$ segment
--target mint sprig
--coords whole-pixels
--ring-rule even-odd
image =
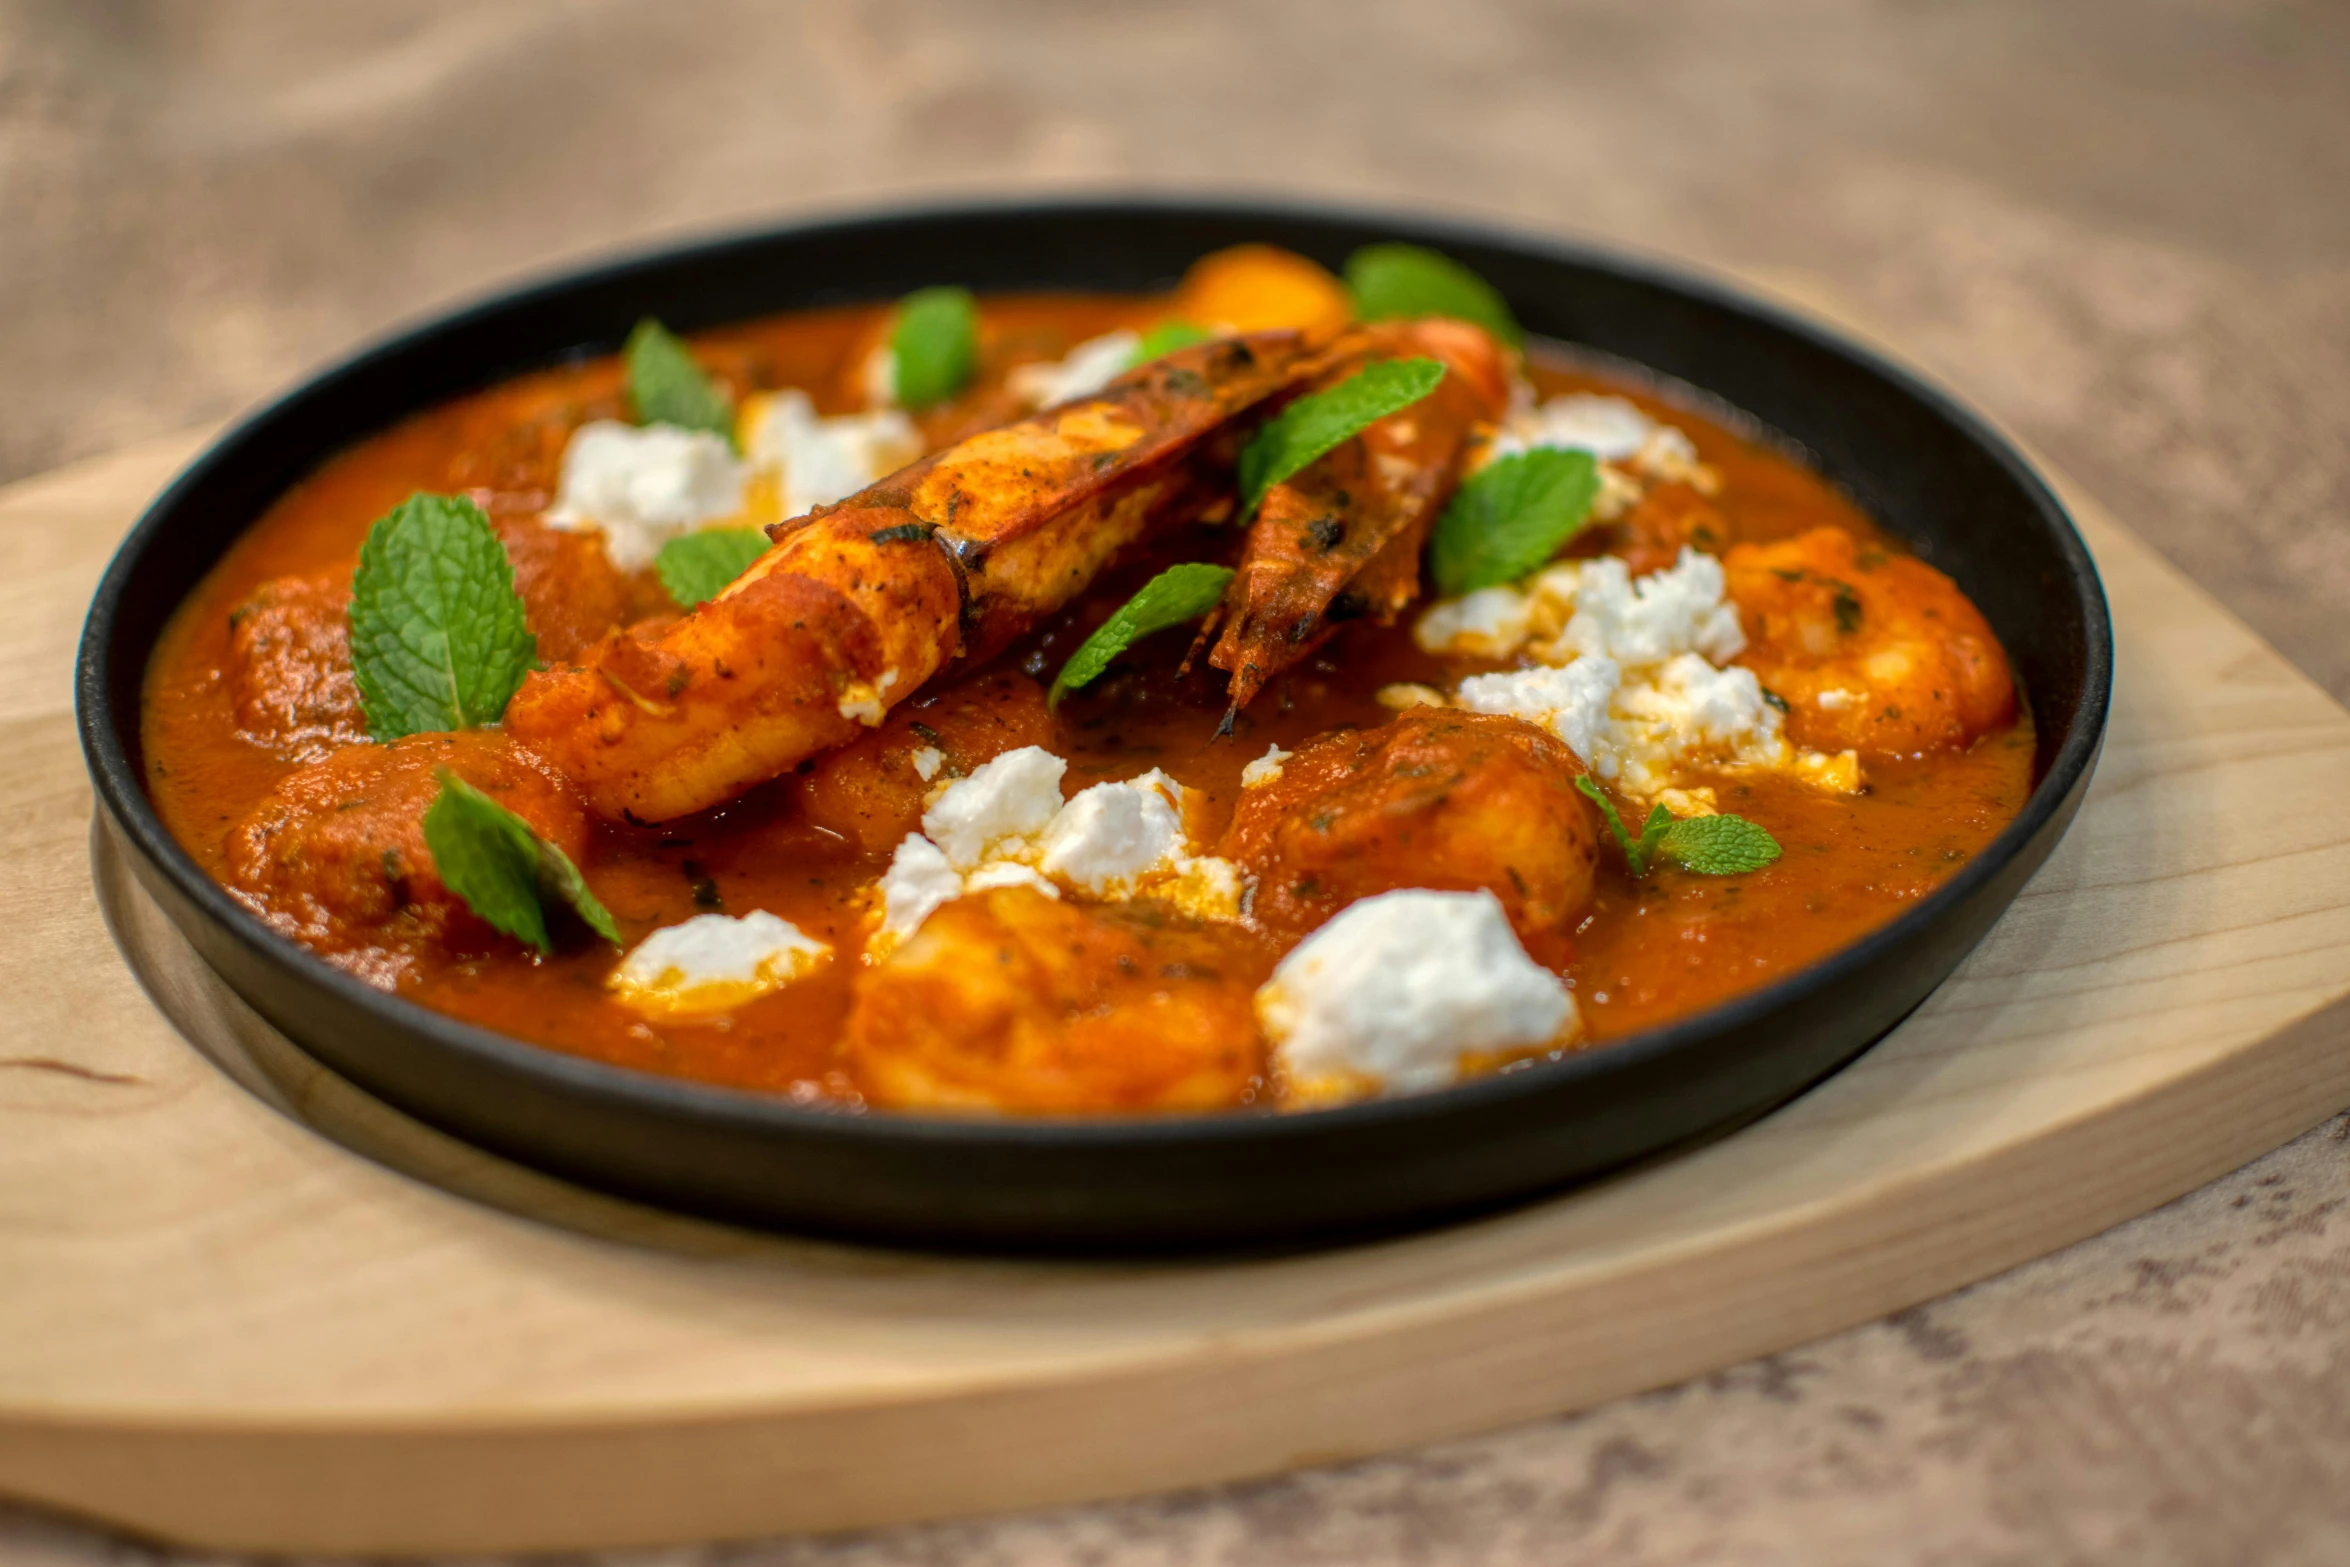
[[[1180,319],[1172,319],[1159,323],[1143,333],[1129,364],[1129,368],[1152,362],[1181,349],[1209,341],[1213,334],[1192,322]]]
[[[527,822],[446,768],[439,771],[440,791],[422,819],[423,834],[442,881],[477,915],[501,932],[549,953],[554,949],[546,914],[550,903],[568,907],[600,937],[619,945],[619,931],[609,912],[594,895],[574,863],[561,850],[538,835]]]
[[[975,298],[966,288],[941,286],[922,289],[906,296],[900,303],[889,346],[894,356],[896,400],[904,407],[918,411],[949,400],[969,384],[977,364],[978,314]]]
[[[1434,391],[1446,372],[1439,360],[1424,358],[1378,361],[1328,389],[1297,398],[1256,432],[1241,452],[1238,467],[1244,521],[1251,517],[1269,487],[1290,477],[1380,419],[1420,401]]]
[[[1345,264],[1344,275],[1360,319],[1370,321],[1396,318],[1451,317],[1481,325],[1512,346],[1522,344],[1524,334],[1499,292],[1472,270],[1435,250],[1395,241],[1358,249]]]
[[[1781,856],[1781,847],[1767,830],[1746,818],[1725,814],[1676,819],[1661,803],[1654,805],[1637,838],[1627,830],[1613,802],[1584,775],[1575,780],[1577,789],[1598,805],[1635,878],[1644,878],[1653,863],[1673,862],[1694,873],[1712,876],[1745,874],[1768,866]]]
[[[754,529],[711,529],[675,537],[662,544],[654,566],[665,591],[682,608],[691,610],[719,594],[767,550],[770,541],[763,530]]]
[[[1107,619],[1064,664],[1048,694],[1048,707],[1056,707],[1065,693],[1087,685],[1100,676],[1120,653],[1145,636],[1194,620],[1216,606],[1235,573],[1231,568],[1202,563],[1174,565],[1156,576]]]
[[[1491,461],[1460,486],[1438,523],[1429,545],[1429,567],[1438,592],[1450,596],[1515,581],[1547,563],[1587,522],[1600,486],[1598,466],[1590,452],[1540,448]]]
[[[623,349],[630,401],[639,424],[659,423],[718,434],[732,445],[734,438],[733,412],[726,396],[693,359],[685,343],[656,320],[647,316],[636,324]]]
[[[495,722],[536,660],[536,647],[503,545],[482,512],[467,499],[418,492],[374,524],[362,546],[348,614],[353,668],[370,737],[381,743],[414,733],[452,731]]]

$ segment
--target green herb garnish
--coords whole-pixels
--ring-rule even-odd
[[[734,418],[727,398],[691,356],[686,344],[652,317],[639,320],[623,348],[630,400],[639,424],[659,423],[718,434],[733,445]]]
[[[1524,334],[1501,295],[1478,274],[1437,251],[1404,243],[1381,243],[1358,249],[1348,260],[1343,271],[1359,317],[1366,321],[1395,318],[1450,317],[1481,325],[1511,345],[1521,344]]]
[[[1744,874],[1765,867],[1781,857],[1781,848],[1767,830],[1745,818],[1724,814],[1676,819],[1661,803],[1654,806],[1636,839],[1628,832],[1613,802],[1584,775],[1575,780],[1577,789],[1598,805],[1635,878],[1645,877],[1652,863],[1671,861],[1694,873],[1715,876]]]
[[[1214,334],[1191,322],[1179,319],[1172,319],[1160,323],[1142,334],[1136,350],[1129,362],[1129,368],[1151,362],[1184,348],[1210,341]]]
[[[599,936],[618,945],[618,927],[567,855],[537,834],[526,821],[444,767],[439,773],[440,792],[422,819],[423,834],[442,881],[477,915],[501,932],[548,952],[554,950],[545,913],[550,902],[568,907]]]
[[[977,363],[978,313],[973,295],[965,288],[943,286],[920,289],[902,299],[889,343],[894,359],[895,393],[898,404],[918,411],[947,401],[963,389],[971,379]]]
[[[763,530],[755,529],[709,529],[669,539],[661,548],[654,565],[664,589],[681,608],[691,609],[716,596],[764,553],[770,542]]]
[[[467,499],[418,492],[374,524],[362,546],[348,613],[352,665],[370,738],[383,743],[413,733],[458,730],[495,722],[536,660],[536,646],[504,547],[483,513]]]
[[[1545,564],[1585,525],[1599,490],[1599,467],[1590,452],[1539,448],[1491,462],[1462,484],[1439,521],[1429,544],[1429,566],[1439,593],[1456,595],[1517,580]]]
[[[1242,450],[1238,465],[1244,522],[1254,513],[1266,490],[1296,473],[1380,419],[1416,403],[1433,392],[1445,374],[1444,365],[1431,358],[1375,362],[1337,385],[1296,399],[1258,430]]]
[[[1107,619],[1064,664],[1049,693],[1047,705],[1055,707],[1066,692],[1081,688],[1098,678],[1117,656],[1145,636],[1194,620],[1215,607],[1235,573],[1230,568],[1202,563],[1174,565],[1156,576]]]

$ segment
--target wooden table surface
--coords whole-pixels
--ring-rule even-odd
[[[893,0],[851,5],[113,5],[0,1],[0,479],[235,410],[371,329],[549,261],[709,223],[922,193],[1115,185],[1276,188],[1440,207],[1820,280],[2043,449],[2341,697],[2350,687],[2350,14],[2338,6],[2084,0],[2059,8],[1782,1],[1778,5],[1340,4]],[[2350,1558],[2350,1118],[2342,1119],[2155,1215],[1926,1308],[1694,1384],[1469,1443],[1239,1488],[996,1521],[677,1555],[770,1563],[1835,1563],[2332,1562]],[[137,1551],[69,1524],[0,1508],[0,1560],[78,1567]]]

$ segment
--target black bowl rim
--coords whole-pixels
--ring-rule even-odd
[[[579,1095],[672,1115],[868,1144],[1046,1145],[1066,1149],[1319,1139],[1348,1129],[1443,1117],[1635,1068],[1833,988],[1915,938],[2001,873],[2055,816],[2096,759],[2108,717],[2113,661],[2111,624],[2100,576],[2063,503],[2034,467],[1989,421],[1924,376],[1810,317],[1684,264],[1609,245],[1530,233],[1496,223],[1363,206],[1240,195],[1078,195],[892,203],[661,241],[538,273],[393,325],[241,417],[180,472],[125,536],[95,592],[76,658],[78,732],[100,802],[141,853],[194,905],[268,967],[424,1037],[435,1046]],[[112,645],[124,592],[142,553],[172,523],[183,498],[291,410],[429,337],[460,332],[475,320],[523,303],[651,269],[779,241],[962,217],[1114,220],[1130,216],[1319,221],[1390,232],[1420,244],[1502,247],[1544,262],[1606,272],[1745,316],[1853,363],[1919,402],[1982,449],[2035,504],[2059,546],[2086,640],[2080,705],[2021,813],[1948,882],[1883,927],[1771,984],[1659,1028],[1442,1089],[1301,1112],[1257,1110],[1135,1117],[969,1118],[847,1109],[605,1064],[469,1024],[366,985],[270,930],[198,867],[156,816],[117,730],[124,717],[114,707]]]

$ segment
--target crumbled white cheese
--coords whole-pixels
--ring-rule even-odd
[[[1533,598],[1511,585],[1502,585],[1475,591],[1458,598],[1440,600],[1421,616],[1413,629],[1416,642],[1429,653],[1497,659],[1507,659],[1530,638]]]
[[[1685,653],[1620,684],[1614,696],[1607,733],[1589,761],[1595,771],[1635,794],[1650,795],[1673,785],[1677,772],[1693,760],[1740,768],[1772,769],[1787,765],[1794,756],[1781,734],[1782,714],[1764,700],[1756,675],[1745,667],[1716,668],[1696,653]]]
[[[1180,815],[1180,786],[1158,769],[1133,780],[1092,786],[1073,797],[1046,826],[1038,841],[1038,869],[1098,898],[1129,891],[1148,872],[1173,873],[1187,843]]]
[[[623,1003],[643,1012],[671,1015],[705,1015],[733,1010],[812,971],[831,950],[828,944],[805,935],[792,923],[764,910],[738,916],[710,913],[655,931],[627,955],[608,981]]]
[[[1554,397],[1538,405],[1513,411],[1494,443],[1495,457],[1519,454],[1538,447],[1582,450],[1601,460],[1623,460],[1637,455],[1659,425],[1636,405],[1623,397],[1586,393],[1572,393]]]
[[[1743,651],[1745,640],[1736,605],[1726,599],[1724,570],[1717,558],[1684,548],[1675,566],[1634,579],[1624,561],[1613,557],[1552,564],[1518,585],[1492,588],[1434,604],[1415,626],[1415,638],[1427,652],[1504,660],[1528,646],[1544,662],[1563,663],[1580,654],[1602,654],[1627,667],[1647,666],[1691,650],[1723,663]]]
[[[1652,665],[1694,650],[1715,663],[1725,663],[1746,646],[1736,604],[1725,600],[1725,576],[1719,559],[1684,547],[1674,567],[1634,579],[1624,561],[1608,556],[1583,562],[1573,596],[1573,614],[1556,643],[1565,654],[1603,654],[1626,668]],[[1560,661],[1555,651],[1547,661]]]
[[[1683,430],[1654,420],[1628,398],[1588,393],[1565,394],[1536,405],[1529,388],[1521,386],[1499,430],[1482,453],[1479,464],[1541,448],[1588,451],[1598,462],[1601,488],[1592,511],[1598,521],[1612,520],[1641,498],[1649,481],[1678,481],[1711,495],[1718,487],[1718,476],[1699,460],[1695,445]]]
[[[1518,716],[1552,729],[1594,773],[1633,795],[1653,795],[1679,786],[1679,775],[1692,766],[1785,770],[1817,786],[1849,792],[1859,787],[1858,765],[1795,750],[1784,740],[1782,712],[1766,700],[1750,670],[1723,666],[1745,648],[1745,637],[1718,559],[1685,549],[1674,567],[1637,578],[1614,557],[1552,564],[1517,586],[1486,591],[1515,598],[1471,613],[1462,608],[1479,595],[1440,603],[1423,616],[1415,634],[1429,652],[1498,659],[1523,653],[1537,661],[1534,667],[1463,678],[1452,700],[1465,709]],[[1515,632],[1514,641],[1487,628]]]
[[[1601,752],[1609,729],[1609,707],[1622,678],[1619,669],[1610,659],[1597,655],[1580,658],[1563,667],[1545,666],[1469,677],[1460,683],[1455,700],[1468,711],[1517,716],[1550,729],[1589,766]]]
[[[1008,839],[1026,839],[1042,831],[1062,808],[1060,786],[1067,762],[1040,747],[1028,746],[1005,752],[938,792],[923,815],[923,830],[958,871],[969,872],[991,856],[990,851]]]
[[[872,682],[854,679],[847,682],[837,703],[837,708],[841,716],[869,727],[879,726],[887,712],[886,695],[897,682],[898,670],[886,669]]]
[[[936,844],[916,832],[901,841],[888,868],[877,883],[881,917],[875,945],[884,949],[911,936],[932,913],[964,892],[963,878]]]
[[[1861,700],[1861,694],[1843,688],[1827,688],[1818,692],[1814,699],[1815,705],[1823,711],[1842,711],[1854,705]]]
[[[1264,786],[1277,780],[1282,775],[1284,762],[1293,754],[1274,743],[1264,755],[1246,764],[1242,771],[1240,781],[1244,789]]]
[[[1045,408],[1095,394],[1130,367],[1142,344],[1138,333],[1120,328],[1078,344],[1063,360],[1020,365],[1008,372],[1007,387],[1031,408]]]
[[[639,427],[601,419],[582,426],[570,438],[563,457],[556,503],[543,520],[556,528],[601,531],[607,556],[624,571],[648,568],[667,540],[737,515],[744,506],[745,469],[719,435],[660,424]]]
[[[1064,890],[1102,899],[1154,898],[1201,919],[1237,919],[1243,890],[1239,869],[1221,858],[1196,853],[1185,824],[1190,793],[1159,769],[1127,781],[1094,785],[1063,804],[1058,791],[1067,764],[1039,747],[1024,747],[997,757],[968,776],[934,789],[921,832],[904,839],[880,883],[881,923],[869,951],[877,957],[910,934],[937,908],[957,896],[999,886],[1030,885],[1057,897]]]
[[[962,890],[966,894],[973,894],[998,887],[1025,886],[1031,887],[1049,897],[1059,899],[1060,891],[1056,885],[1027,864],[1007,860],[988,862],[964,877]]]
[[[911,753],[910,760],[914,770],[922,782],[927,783],[934,779],[946,760],[944,752],[933,746],[923,746]]]
[[[1315,932],[1285,957],[1256,998],[1256,1011],[1294,1094],[1309,1100],[1431,1089],[1454,1081],[1476,1060],[1568,1042],[1580,1023],[1572,996],[1557,976],[1533,962],[1517,940],[1500,902],[1490,893],[1400,890],[1357,901]]]
[[[770,470],[776,475],[781,515],[790,518],[852,495],[918,458],[921,440],[911,420],[900,410],[886,407],[862,414],[820,419],[807,393],[793,389],[753,396],[745,401],[737,429],[746,458],[753,470]]]

